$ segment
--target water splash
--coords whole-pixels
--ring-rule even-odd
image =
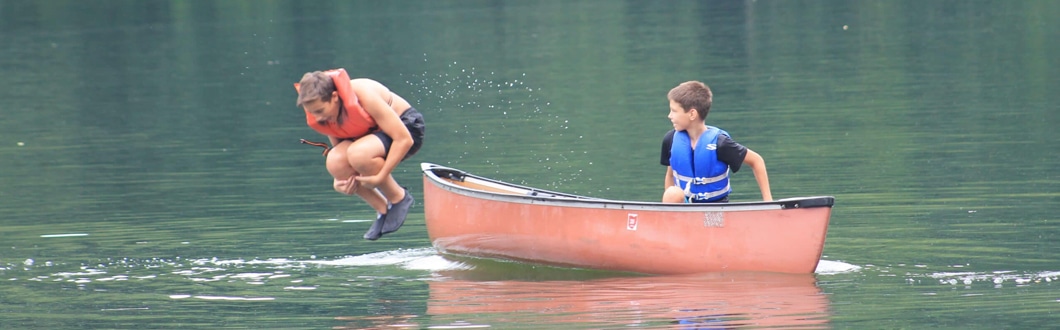
[[[397,266],[409,270],[420,270],[433,271],[466,269],[467,265],[459,262],[450,261],[443,258],[432,248],[419,248],[415,249],[402,249],[378,252],[360,255],[343,257],[331,260],[316,260],[315,256],[311,256],[309,260],[305,260],[282,258],[256,259],[250,260],[236,259],[228,260],[206,259],[194,260],[193,264],[204,266],[209,265],[229,266],[234,265],[271,265],[275,268],[303,268],[311,266],[360,267]]]
[[[287,284],[297,284],[304,280],[289,273],[313,267],[354,268],[387,267],[398,267],[405,270],[434,272],[438,271],[471,269],[469,265],[443,258],[432,248],[402,249],[328,259],[319,259],[314,254],[305,258],[232,259],[210,258],[186,259],[181,257],[140,259],[128,258],[109,259],[82,265],[70,271],[69,265],[56,265],[49,261],[38,263],[29,259],[21,265],[22,271],[39,274],[41,270],[53,267],[59,269],[47,271],[47,275],[8,278],[9,281],[57,282],[76,284],[81,287],[90,283],[138,280],[149,280],[161,277],[178,276],[192,282],[240,282],[252,285],[262,285],[272,281],[280,281]],[[306,290],[312,287],[291,286],[285,290]],[[10,264],[0,269],[4,271],[13,270],[15,265]]]
[[[831,261],[822,259],[819,263],[815,273],[823,275],[831,275],[865,271],[870,275],[882,277],[899,277],[904,276],[904,283],[911,285],[938,285],[970,288],[984,284],[999,288],[1010,286],[1020,287],[1041,284],[1048,284],[1060,280],[1060,271],[1027,271],[1007,270],[985,271],[963,271],[972,265],[944,265],[949,271],[928,271],[932,266],[921,264],[908,264],[900,263],[895,265],[881,266],[870,264],[860,266],[837,261]]]
[[[564,137],[570,127],[570,121],[547,111],[552,103],[539,97],[543,89],[530,86],[526,81],[526,73],[518,74],[518,77],[461,65],[457,62],[451,62],[441,71],[407,75],[405,81],[414,91],[408,96],[414,104],[423,105],[424,111],[437,111],[443,115],[468,117],[465,124],[445,134],[463,135],[463,152],[455,154],[454,159],[449,159],[444,163],[454,167],[464,161],[480,162],[492,168],[496,174],[502,174],[502,168],[507,167],[506,161],[515,161],[521,164],[536,163],[556,181],[543,185],[550,189],[556,189],[566,183],[578,180],[586,166],[591,166],[592,162],[580,163],[569,158],[567,154],[588,154],[588,151],[561,150],[558,154],[548,146],[538,146],[533,143],[527,143],[528,149],[519,151],[527,153],[528,159],[521,159],[522,154],[513,157],[509,152],[500,148],[490,148],[495,140],[513,138],[503,135],[508,128],[534,126],[543,134]],[[428,62],[426,53],[423,61]]]
[[[815,274],[821,274],[825,275],[847,273],[859,271],[863,267],[839,261],[834,261],[821,259],[818,264],[815,270]]]
[[[927,274],[927,277],[938,280],[939,284],[956,286],[961,285],[972,285],[978,283],[984,283],[993,284],[995,288],[1000,288],[1006,285],[1013,285],[1018,287],[1036,284],[1050,283],[1060,279],[1060,272],[1056,271],[1028,272],[1024,272],[1005,270],[1003,271],[977,272],[938,272]]]

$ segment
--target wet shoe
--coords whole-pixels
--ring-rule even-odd
[[[364,235],[364,239],[373,241],[379,239],[382,235],[382,229],[386,220],[386,215],[377,213],[377,218],[369,229]]]
[[[411,194],[407,189],[404,189],[405,197],[400,201],[391,205],[383,222],[381,233],[384,234],[395,232],[402,226],[407,216],[409,210],[414,203],[414,200]]]

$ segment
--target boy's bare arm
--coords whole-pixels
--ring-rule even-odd
[[[359,79],[351,82],[362,106],[371,116],[382,131],[393,139],[390,150],[379,172],[370,178],[364,177],[370,187],[378,184],[384,180],[402,160],[413,144],[411,135],[399,117],[380,95],[386,90],[383,86],[373,81]]]
[[[675,185],[674,180],[672,167],[668,166],[667,167],[665,175],[664,190],[667,189],[672,186]]]
[[[772,201],[772,199],[766,166],[764,159],[757,153],[750,149],[748,149],[743,163],[749,165],[752,169],[764,201]]]

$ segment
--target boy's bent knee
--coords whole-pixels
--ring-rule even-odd
[[[360,139],[350,145],[345,151],[345,162],[363,174],[372,174],[378,171],[382,166],[384,162],[384,151],[381,143],[373,134]]]
[[[329,173],[334,177],[338,179],[343,179],[348,178],[351,176],[356,175],[356,171],[354,169],[349,163],[345,161],[345,154],[341,155],[336,155],[336,157],[331,157],[331,154],[326,161],[326,167]]]

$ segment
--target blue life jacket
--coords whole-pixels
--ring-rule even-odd
[[[670,153],[670,165],[673,170],[675,183],[684,190],[686,198],[692,202],[710,202],[720,200],[726,197],[732,191],[729,182],[729,166],[717,158],[717,146],[718,136],[722,134],[729,136],[724,130],[708,125],[706,130],[700,137],[694,150],[691,145],[691,139],[686,131],[679,131],[674,133]]]

